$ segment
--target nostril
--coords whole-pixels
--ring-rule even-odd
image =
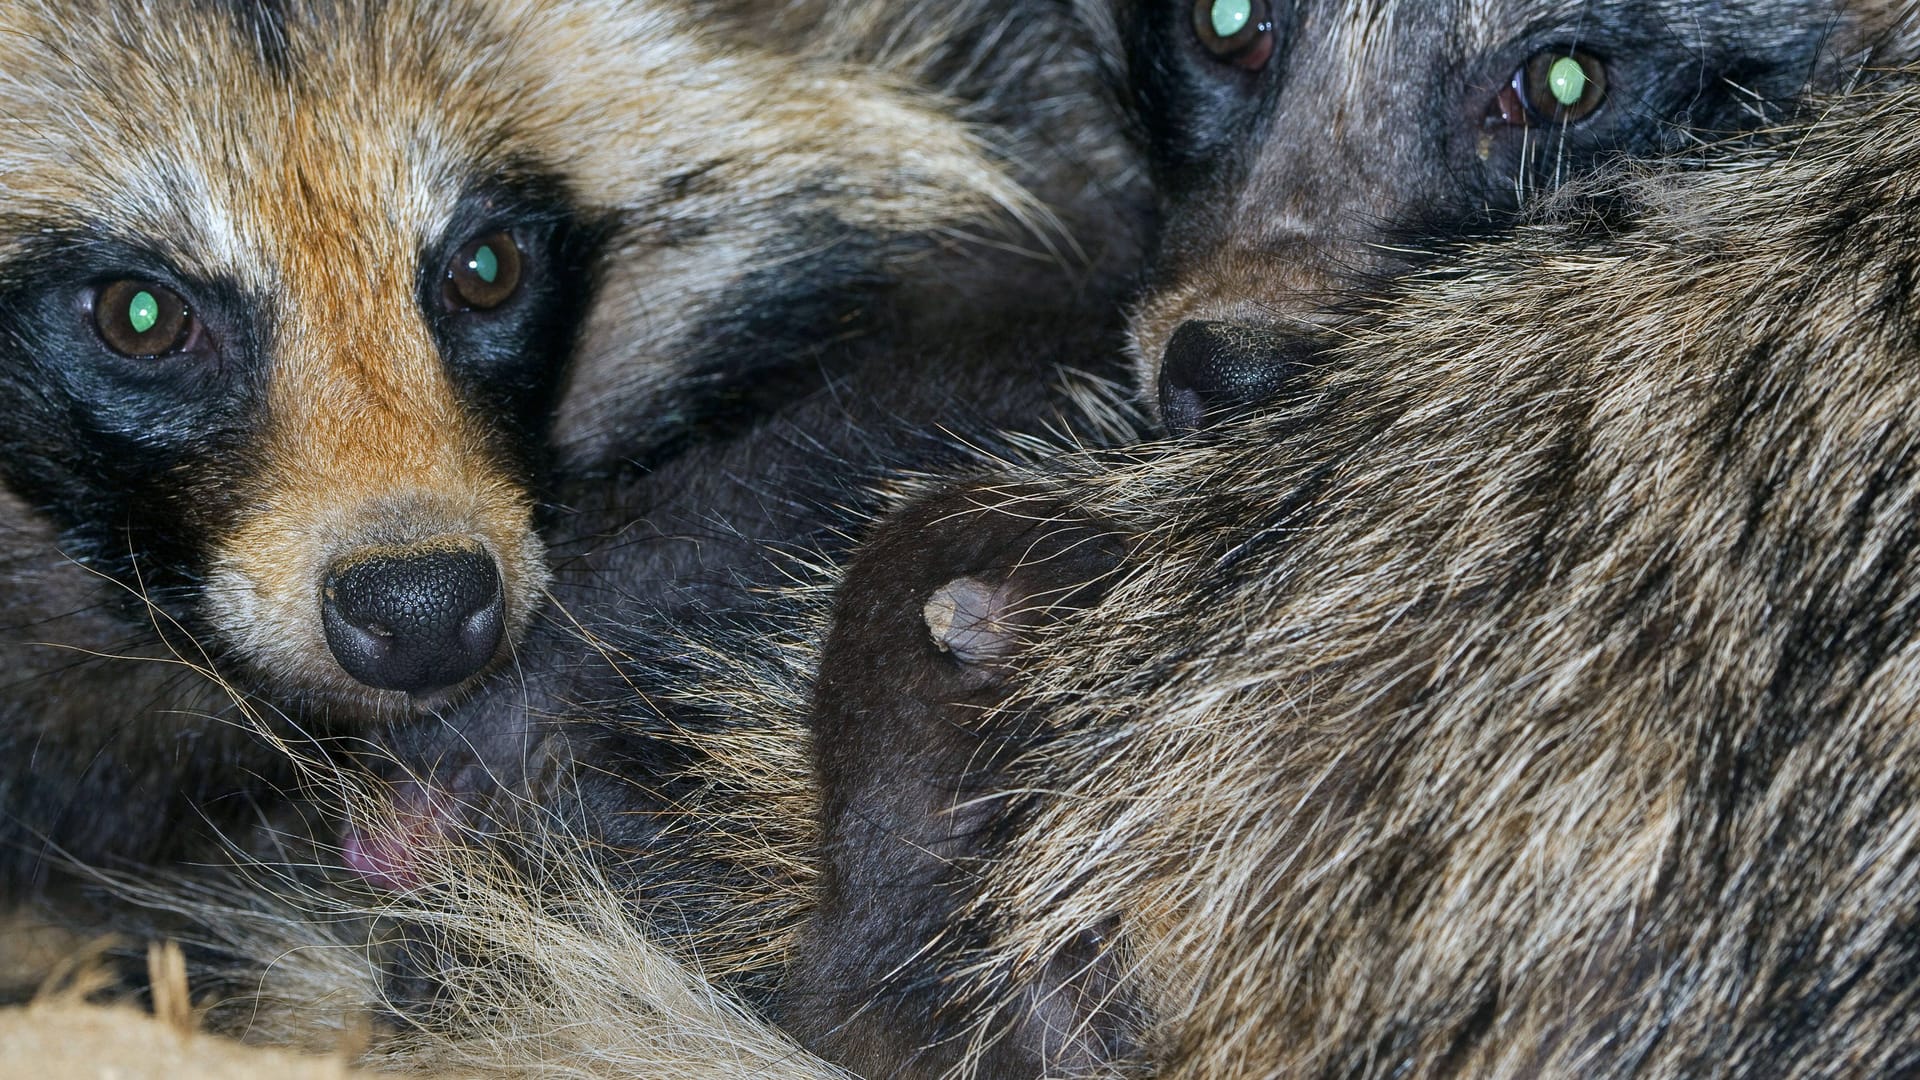
[[[504,631],[504,603],[500,573],[491,555],[471,541],[438,541],[406,548],[370,548],[348,554],[335,562],[323,582],[321,600],[322,624],[329,647],[344,670],[358,681],[380,689],[425,692],[455,685],[484,668],[497,650]]]
[[[1185,434],[1279,398],[1311,367],[1320,348],[1319,340],[1305,333],[1226,322],[1194,320],[1183,323],[1170,337],[1160,366],[1158,390],[1163,421],[1172,433]]]

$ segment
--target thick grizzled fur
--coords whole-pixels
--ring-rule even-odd
[[[910,963],[935,1022],[921,1037],[963,1045],[962,1074],[1035,1006],[1090,1005],[1062,1029],[1135,1051],[1103,1062],[1067,1059],[1074,1074],[1452,1076],[1900,1075],[1920,1066],[1916,702],[1920,681],[1920,565],[1913,557],[1920,488],[1914,253],[1920,208],[1920,93],[1903,84],[1833,103],[1812,126],[1700,171],[1637,170],[1565,196],[1517,234],[1450,256],[1357,323],[1293,402],[1126,465],[1103,461],[1010,474],[1020,509],[1043,497],[1129,537],[1131,550],[1103,601],[1063,620],[1012,662],[1024,751],[1000,776],[991,855],[965,864],[978,878],[972,904]],[[885,567],[903,610],[928,599],[900,567]],[[994,527],[991,508],[940,528]]]
[[[1215,53],[1205,38],[1212,3],[1167,0],[1121,6],[1119,44],[1163,204],[1165,225],[1150,287],[1133,321],[1137,372],[1176,430],[1191,427],[1223,408],[1274,392],[1308,359],[1312,344],[1289,340],[1329,299],[1402,264],[1396,240],[1503,226],[1527,196],[1620,157],[1662,154],[1766,123],[1809,85],[1831,85],[1863,61],[1910,55],[1912,5],[1904,1],[1763,0],[1706,6],[1648,0],[1511,3],[1465,0],[1418,4],[1253,0],[1249,24]],[[1560,109],[1544,77],[1553,59],[1569,57],[1589,65],[1591,99]],[[1235,334],[1207,331],[1221,321],[1239,327]],[[1175,379],[1157,376],[1174,359]]]
[[[1016,235],[999,219],[1034,207],[974,133],[895,74],[846,67],[840,45],[792,37],[781,52],[749,47],[704,13],[607,3],[194,5],[155,21],[135,6],[101,0],[81,5],[11,4],[0,17],[6,203],[0,207],[0,269],[9,410],[4,445],[8,681],[0,704],[0,895],[30,890],[53,849],[87,862],[167,858],[206,822],[223,829],[256,816],[251,796],[292,779],[276,740],[299,745],[448,700],[478,678],[410,695],[350,676],[327,623],[335,576],[392,549],[456,547],[491,561],[496,578],[494,668],[515,652],[550,578],[533,511],[557,459],[576,477],[638,454],[659,462],[756,412],[758,399],[844,374],[794,341],[847,341],[899,323],[990,247],[969,238]],[[782,479],[753,469],[830,412],[822,404],[757,447],[656,474],[685,525],[724,469],[735,502],[765,501]],[[191,310],[178,337],[126,356],[98,329],[122,280]],[[522,285],[496,307],[474,308],[449,278],[477,240],[505,234],[520,255]],[[669,564],[654,591],[692,576]],[[941,382],[928,399],[968,393]],[[730,523],[754,536],[762,518]]]
[[[1734,27],[1698,20],[1682,31],[1657,4],[1590,9],[1528,30],[1516,44],[1475,46],[1523,83],[1527,54],[1608,55],[1608,97],[1586,118],[1537,128],[1483,123],[1501,85],[1471,94],[1476,167],[1446,158],[1455,127],[1409,128],[1340,104],[1329,89],[1297,99],[1268,85],[1274,79],[1309,90],[1330,49],[1379,59],[1379,91],[1408,92],[1397,80],[1438,68],[1436,31],[1421,19],[1289,12],[1305,28],[1291,37],[1276,23],[1271,57],[1253,73],[1213,59],[1187,22],[1148,9],[1127,21],[1138,103],[1145,109],[1168,223],[1160,269],[1134,328],[1137,343],[1170,336],[1154,320],[1181,293],[1187,258],[1203,248],[1201,283],[1237,293],[1236,309],[1203,312],[1172,336],[1158,395],[1172,427],[1196,426],[1216,404],[1252,405],[1271,393],[1310,386],[1322,345],[1272,331],[1272,320],[1299,303],[1294,274],[1328,274],[1308,257],[1341,260],[1367,236],[1386,236],[1385,215],[1448,231],[1490,231],[1498,190],[1511,197],[1623,157],[1678,145],[1683,112],[1728,131],[1783,106],[1811,74],[1835,79],[1834,56],[1907,46],[1889,27],[1899,11],[1824,8],[1825,16]],[[1123,1033],[1060,1023],[1106,993],[1114,974],[1089,961],[1105,931],[1092,925],[1030,995],[1009,991],[1008,1017],[985,1049],[960,1039],[932,1048],[925,1019],[949,992],[941,966],[922,963],[926,951],[961,952],[970,946],[952,914],[974,887],[968,849],[993,845],[994,819],[982,794],[1033,730],[1019,707],[991,713],[992,686],[1030,629],[1022,612],[1092,586],[1079,559],[1047,557],[1035,538],[1125,527],[1030,490],[1015,498],[992,481],[908,511],[853,568],[821,669],[817,725],[824,861],[820,909],[805,933],[783,1003],[784,1019],[825,1054],[866,1070],[939,1073],[963,1060],[991,1075],[1089,1068],[1128,1041]],[[1322,161],[1300,153],[1301,132],[1329,110],[1352,119],[1352,145],[1378,154],[1383,176],[1405,176],[1404,190],[1360,186],[1335,199]],[[928,604],[951,606],[956,594],[969,601],[971,625],[912,634]],[[1245,112],[1242,143],[1214,139],[1222,100]],[[1436,100],[1459,100],[1464,90],[1430,73]],[[1477,42],[1493,31],[1466,19],[1456,31]],[[1244,308],[1262,311],[1255,324],[1217,321]],[[1348,271],[1379,262],[1354,254]],[[1233,264],[1244,276],[1207,278]],[[1675,72],[1697,76],[1681,91]],[[1341,86],[1365,82],[1343,70]],[[1210,214],[1231,203],[1238,217]]]
[[[1049,503],[1072,510],[1061,528],[1128,537],[1118,573],[1068,575],[1108,586],[1091,607],[1021,624],[1005,657],[984,657],[942,617],[941,639],[1016,688],[1003,713],[968,717],[977,732],[1006,716],[1015,745],[968,818],[992,817],[991,847],[970,852],[977,898],[913,964],[927,1028],[899,1035],[987,1054],[1041,1002],[1077,1056],[1058,1072],[1088,1075],[1902,1075],[1917,1064],[1914,708],[1920,441],[1912,287],[1920,197],[1920,91],[1893,85],[1833,103],[1813,126],[1704,169],[1650,167],[1571,190],[1509,239],[1475,241],[1342,328],[1349,340],[1291,404],[1223,425],[1203,439],[1004,472],[1005,509],[977,486],[974,512],[907,518],[874,552],[967,551],[999,517]],[[604,886],[568,890],[569,905],[491,890],[491,875],[451,872],[469,890],[438,916],[539,973],[519,986],[599,986],[613,964],[660,958]],[[510,1071],[533,1059],[586,1074],[699,1075],[703,1058],[635,1063],[634,1039],[687,1018],[635,1001],[502,1009],[499,1042],[420,1031],[407,1060]],[[947,587],[932,572],[870,563],[848,591],[876,604],[891,580],[909,628]],[[357,953],[270,949],[277,979]],[[611,938],[571,934],[610,912]],[[735,682],[727,692],[749,707],[763,687]],[[918,631],[896,647],[922,672]],[[767,1073],[819,1068],[797,1055]]]
[[[391,732],[380,751],[392,759],[375,767],[392,781],[383,806],[366,807],[341,839],[346,864],[375,885],[405,889],[441,877],[445,845],[483,837],[518,860],[516,881],[567,880],[569,861],[585,859],[625,897],[630,917],[715,981],[763,1005],[791,952],[791,940],[814,901],[817,800],[810,775],[806,691],[823,632],[827,598],[817,584],[728,594],[708,582],[675,583],[677,596],[704,591],[709,608],[690,602],[670,614],[625,597],[617,576],[584,578],[603,583],[607,598],[585,597],[566,613],[579,619],[571,637],[535,635],[525,650],[537,659],[500,693]],[[860,411],[868,420],[870,489],[863,491],[848,477],[792,476],[782,508],[816,514],[811,544],[845,550],[840,516],[825,512],[827,495],[871,506],[883,498],[878,466],[889,461],[946,461],[980,451],[898,430],[897,418]],[[404,1010],[437,994],[441,968],[479,963],[457,936],[435,941],[433,917],[415,921],[426,936],[401,955],[389,993]],[[1035,400],[1026,422],[1049,417],[1102,443],[1124,434],[1107,423],[1128,414],[1089,395],[1087,413],[1024,390],[999,401]],[[949,416],[996,415],[960,400]],[[818,581],[822,569],[789,565]],[[743,579],[753,571],[743,559],[734,572]],[[933,355],[967,357],[943,348]]]
[[[681,444],[636,448],[632,432],[606,433],[562,406],[562,456],[599,456],[614,437],[638,460],[621,469],[570,464],[560,495],[572,504],[554,522],[555,606],[487,696],[392,731],[383,739],[393,806],[349,825],[341,844],[347,865],[378,886],[409,886],[425,847],[473,828],[488,832],[560,827],[591,840],[600,872],[627,884],[636,915],[732,986],[760,993],[777,973],[806,903],[815,812],[804,768],[807,739],[798,701],[735,701],[727,688],[767,678],[741,674],[742,660],[770,665],[789,678],[817,647],[815,612],[789,589],[799,559],[838,559],[853,529],[894,496],[904,475],[976,460],[1020,431],[1111,443],[1139,435],[1106,375],[1119,374],[1120,290],[1136,265],[1148,212],[1140,174],[1092,42],[1064,3],[1007,11],[997,3],[960,4],[909,14],[881,4],[783,8],[765,40],[814,40],[837,61],[940,92],[1028,193],[1045,226],[994,245],[949,238],[888,267],[900,280],[848,292],[847,283],[775,266],[769,280],[841,311],[846,333],[824,340],[775,306],[727,311],[707,328],[713,342],[782,369],[744,380],[733,410],[711,409]],[[429,941],[403,955],[395,996],[431,995],[440,959]],[[673,627],[709,634],[743,656],[717,672]]]
[[[678,624],[718,625],[721,641],[770,630],[740,652],[791,677],[813,648],[814,628],[756,614],[757,590],[786,582],[796,552],[815,558],[845,551],[849,522],[864,520],[907,472],[975,458],[1010,431],[1060,430],[1098,442],[1138,436],[1103,372],[1118,373],[1119,289],[1132,269],[1148,209],[1092,46],[1061,4],[1010,13],[984,4],[956,5],[892,24],[853,5],[785,11],[769,43],[804,41],[815,54],[887,86],[931,87],[1018,185],[1001,195],[1037,221],[1027,233],[983,217],[964,234],[861,232],[791,192],[802,235],[821,246],[770,259],[753,286],[688,329],[677,382],[622,353],[621,333],[653,334],[650,284],[619,288],[651,249],[606,254],[597,304],[555,423],[559,478],[550,532],[554,599],[483,693],[389,725],[353,754],[391,779],[382,806],[361,804],[319,860],[340,863],[376,888],[410,890],[434,878],[435,847],[467,836],[557,829],[590,842],[597,870],[627,890],[630,912],[734,989],[764,993],[804,912],[814,816],[800,703],[759,698],[749,713],[724,688],[747,683],[667,633]],[[481,970],[485,960],[423,918],[404,928],[388,991],[411,1019],[445,1007],[449,964]],[[651,427],[619,417],[635,398],[666,410]],[[697,206],[672,212],[723,214],[724,190],[704,191]],[[615,240],[666,224],[644,220],[615,232]],[[882,144],[849,148],[857,162]],[[535,852],[529,878],[548,873]],[[287,858],[312,862],[296,841]]]

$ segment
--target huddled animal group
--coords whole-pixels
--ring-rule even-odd
[[[137,0],[0,3],[0,521],[0,904],[81,933],[180,940],[207,1023],[237,1036],[330,1049],[354,1032],[364,1064],[451,1075],[1078,1077],[1904,1075],[1920,1067],[1920,153],[1920,11],[1904,0],[1426,4],[1194,0],[680,5],[669,0],[262,0],[164,7]],[[144,993],[134,964],[104,994]]]

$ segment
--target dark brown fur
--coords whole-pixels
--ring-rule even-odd
[[[819,912],[809,921],[781,996],[782,1019],[819,1051],[864,1075],[897,1074],[904,1064],[883,1050],[904,1038],[914,1045],[941,1025],[929,1009],[939,993],[922,985],[924,953],[965,947],[953,937],[952,909],[971,886],[971,855],[991,841],[993,780],[1035,733],[1032,721],[1012,710],[994,709],[1007,692],[1006,662],[1042,627],[1097,598],[1103,577],[1125,553],[1118,537],[1092,522],[1075,520],[1044,495],[992,488],[957,492],[897,515],[849,567],[814,689],[816,762],[823,784],[820,813],[829,852],[816,888]],[[1050,1065],[1105,1060],[1120,1049],[1054,1016],[1078,1017],[1088,1003],[1068,998],[1010,1011],[1019,1027],[984,1051],[979,1068],[992,1075],[1039,1075]],[[928,1061],[965,1048],[930,1048]]]

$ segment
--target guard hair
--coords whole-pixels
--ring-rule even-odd
[[[1077,1003],[1082,1025],[1123,1028],[1125,1053],[1081,1071],[1090,1076],[1797,1076],[1901,1074],[1918,1064],[1920,820],[1920,564],[1911,557],[1920,493],[1914,244],[1920,211],[1920,93],[1905,74],[1821,104],[1809,120],[1698,168],[1641,164],[1568,189],[1509,238],[1467,243],[1339,327],[1340,343],[1279,405],[1187,444],[1016,472],[1000,481],[1026,501],[1037,491],[1131,539],[1125,568],[1099,604],[1064,619],[1027,652],[1006,715],[1044,718],[988,792],[1005,838],[976,861],[976,899],[926,950],[912,984],[946,989],[939,1036],[984,1053],[1036,999]]]
[[[1100,600],[1035,630],[1002,706],[1015,740],[964,811],[996,818],[970,862],[974,899],[918,955],[905,985],[944,996],[920,1039],[969,1050],[948,1075],[967,1076],[1039,1004],[1109,1053],[1050,1076],[1800,1076],[1900,1073],[1920,1063],[1913,912],[1919,907],[1920,569],[1910,557],[1920,508],[1920,401],[1912,292],[1920,193],[1920,90],[1904,75],[1826,102],[1815,119],[1699,167],[1640,163],[1569,189],[1512,236],[1467,243],[1341,323],[1335,357],[1285,402],[1187,441],[996,469],[967,490],[1031,502],[1038,493],[1129,538],[1119,574]],[[660,959],[619,890],[588,878],[496,891],[499,874],[456,868],[413,919],[515,942],[474,972],[535,990],[475,983],[451,1049],[403,1051],[586,1069],[657,1014],[638,973],[599,981],[627,958]],[[796,696],[739,682],[722,683],[739,708]],[[708,974],[697,951],[669,952],[686,977]],[[963,531],[983,520],[955,515],[912,528]],[[548,1014],[539,995],[596,990]],[[805,662],[759,671],[792,679]]]

